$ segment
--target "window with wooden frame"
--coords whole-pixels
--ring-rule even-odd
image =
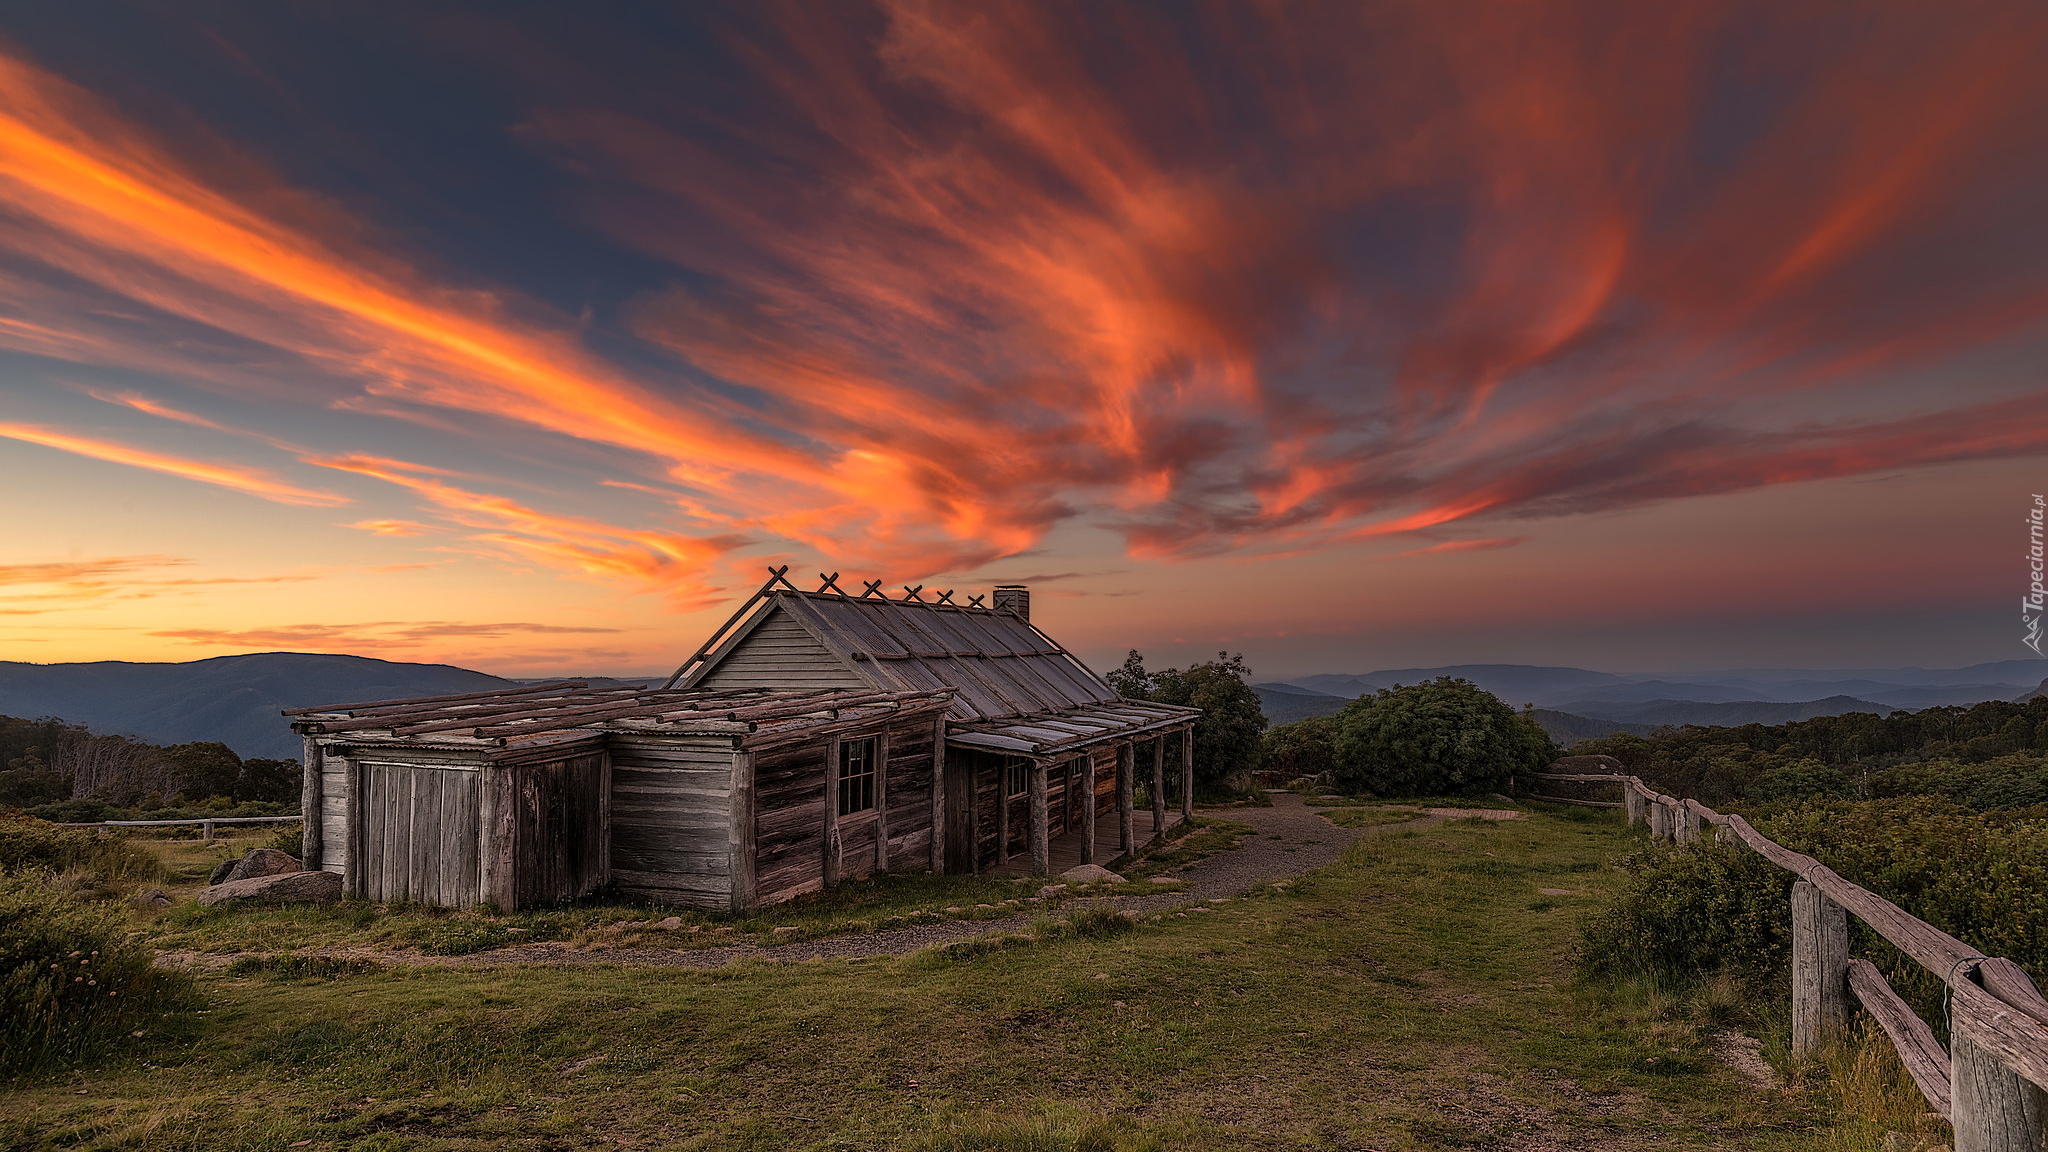
[[[1012,758],[1005,763],[1005,795],[1011,798],[1028,792],[1031,767],[1031,762],[1020,758]]]
[[[843,817],[866,812],[876,807],[877,759],[877,738],[868,738],[841,741],[840,745],[837,783],[838,815]]]

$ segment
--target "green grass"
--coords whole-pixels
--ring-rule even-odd
[[[1655,1002],[1639,987],[1589,991],[1573,983],[1574,923],[1621,880],[1603,863],[1631,842],[1618,823],[1540,817],[1496,825],[1460,821],[1365,839],[1332,869],[1224,903],[1131,925],[1056,917],[994,945],[871,960],[739,964],[711,971],[603,966],[361,969],[271,959],[200,978],[208,1011],[167,1018],[127,1058],[0,1092],[0,1146],[13,1148],[246,1150],[325,1149],[716,1149],[1143,1150],[1363,1148],[1391,1152],[1550,1142],[1593,1148],[1814,1150],[1837,1146],[1824,1095],[1757,1092],[1701,1053],[1719,1008]],[[1534,911],[1539,886],[1574,890]]]
[[[1345,827],[1360,828],[1370,828],[1415,820],[1423,816],[1420,811],[1409,807],[1356,807],[1352,808],[1335,808],[1319,813],[1333,824]]]

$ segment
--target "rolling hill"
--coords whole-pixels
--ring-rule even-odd
[[[178,663],[99,662],[64,664],[0,663],[0,714],[26,718],[53,716],[106,733],[121,733],[162,745],[216,739],[245,757],[297,758],[301,743],[279,711],[291,707],[457,693],[512,686],[510,680],[448,665],[401,663],[354,656],[298,653],[262,653]]]

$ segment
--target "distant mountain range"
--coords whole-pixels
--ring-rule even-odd
[[[53,716],[102,732],[129,735],[162,745],[204,740],[221,741],[245,757],[297,758],[301,753],[300,741],[279,713],[284,708],[459,693],[514,686],[510,680],[453,666],[401,663],[346,655],[267,653],[222,657],[183,663],[100,662],[63,664],[0,663],[0,714],[26,718]]]
[[[1534,705],[1538,721],[1561,743],[1616,731],[1646,733],[1661,725],[1772,723],[1859,711],[1876,712],[2029,697],[2047,685],[2048,660],[2011,660],[1954,669],[1740,670],[1660,676],[1624,676],[1576,668],[1517,665],[1471,665],[1387,670],[1355,675],[1318,675],[1254,685],[1268,719],[1277,724],[1335,712],[1354,696],[1446,675],[1465,677],[1516,707]],[[468,692],[525,683],[448,665],[403,663],[347,655],[264,653],[177,663],[101,662],[65,664],[0,663],[0,714],[28,718],[49,716],[162,744],[218,739],[244,756],[296,757],[301,746],[279,711],[292,707]],[[590,684],[640,683],[632,679],[588,677]]]
[[[1359,674],[1320,674],[1254,685],[1269,720],[1276,724],[1336,712],[1350,699],[1386,688],[1447,676],[1466,678],[1516,707],[1533,705],[1538,722],[1561,744],[1617,731],[1644,734],[1666,725],[1774,724],[1852,712],[1886,713],[1944,705],[1968,705],[1994,699],[2019,700],[2048,690],[2048,659],[1997,661],[1954,669],[1915,668],[1816,670],[1744,669],[1683,674],[1626,676],[1577,668],[1518,665],[1473,665],[1395,669]]]

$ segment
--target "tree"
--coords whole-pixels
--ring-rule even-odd
[[[1264,768],[1293,777],[1314,776],[1337,768],[1336,743],[1338,724],[1336,716],[1318,716],[1275,726],[1266,731],[1262,742]]]
[[[300,764],[296,759],[251,758],[241,761],[239,777],[232,798],[238,803],[252,801],[292,802],[300,799],[303,775]]]
[[[1245,787],[1244,778],[1260,765],[1262,735],[1268,723],[1257,696],[1245,681],[1251,673],[1242,656],[1220,652],[1215,660],[1147,674],[1141,654],[1132,649],[1123,667],[1112,673],[1109,681],[1123,695],[1130,696],[1123,686],[1149,682],[1149,689],[1137,698],[1204,709],[1194,729],[1193,757],[1197,790]]]
[[[1556,757],[1556,747],[1529,716],[1521,714],[1464,678],[1441,677],[1426,683],[1389,689],[1352,701],[1338,715],[1337,755],[1339,784],[1355,792],[1396,795],[1477,793],[1501,789],[1514,773],[1539,770]]]
[[[190,801],[199,801],[215,797],[232,798],[240,781],[242,766],[241,758],[225,744],[215,741],[197,741],[170,747],[164,750],[170,762],[176,790]]]
[[[1149,700],[1154,687],[1154,679],[1146,669],[1141,652],[1132,648],[1121,666],[1108,672],[1105,679],[1111,688],[1124,698]]]

